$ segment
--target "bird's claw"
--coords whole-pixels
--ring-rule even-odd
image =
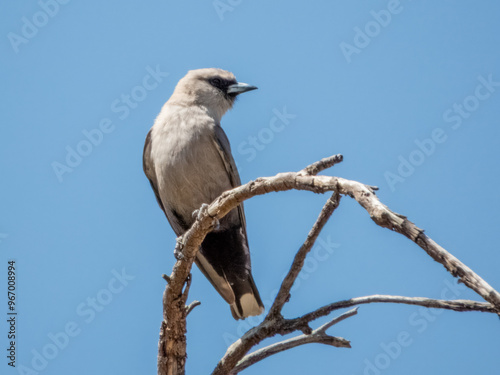
[[[201,220],[203,215],[207,212],[209,205],[205,203],[203,203],[200,208],[194,211],[193,212],[193,218],[196,218],[197,220]],[[215,231],[219,230],[220,226],[220,222],[217,218],[213,218],[213,226]]]
[[[202,216],[208,209],[209,205],[205,203],[203,203],[200,208],[194,211],[193,210],[192,216],[198,220],[201,220]]]
[[[184,243],[183,243],[182,239],[178,238],[176,240],[176,245],[174,249],[174,255],[177,260],[181,260],[184,259],[184,256],[182,252],[184,247]]]

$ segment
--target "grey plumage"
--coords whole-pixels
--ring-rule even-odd
[[[224,70],[211,68],[189,71],[187,75],[178,82],[173,94],[164,106],[147,136],[143,156],[143,167],[154,191],[158,202],[177,236],[181,235],[194,223],[193,212],[205,204],[209,204],[223,192],[241,184],[240,178],[233,159],[228,139],[220,125],[220,121],[225,112],[231,108],[238,94],[255,89],[256,87],[237,82],[233,74]],[[243,205],[240,205],[225,216],[220,222],[220,226],[206,237],[196,259],[196,264],[222,297],[230,304],[234,319],[243,319],[248,316],[262,314],[263,305],[251,273],[251,266]]]

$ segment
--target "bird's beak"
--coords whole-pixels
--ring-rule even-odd
[[[239,94],[253,90],[257,89],[257,87],[242,82],[238,82],[238,83],[230,85],[227,92],[229,94]]]

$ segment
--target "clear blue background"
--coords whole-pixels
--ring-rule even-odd
[[[135,1],[67,2],[15,53],[7,34],[22,34],[23,17],[31,21],[43,8],[36,2],[5,2],[0,6],[1,96],[0,165],[1,169],[0,222],[0,312],[4,314],[7,259],[16,259],[18,268],[18,364],[30,367],[34,351],[41,352],[51,342],[48,334],[62,331],[68,322],[75,322],[80,330],[46,365],[43,374],[155,374],[164,274],[171,272],[175,239],[142,171],[142,149],[145,136],[178,80],[191,68],[218,67],[233,71],[239,80],[259,86],[259,90],[243,95],[223,122],[244,181],[285,171],[295,171],[323,157],[342,152],[346,161],[326,172],[381,187],[378,196],[394,210],[404,214],[496,288],[500,288],[498,238],[500,115],[500,87],[454,130],[442,115],[474,93],[480,76],[500,82],[500,5],[495,1],[467,2],[402,0],[387,26],[372,30],[373,39],[348,62],[339,46],[344,42],[354,45],[355,28],[365,29],[375,17],[369,12],[387,9],[388,1],[234,1],[220,17],[211,1]],[[446,312],[424,316],[417,306],[364,304],[358,314],[328,331],[351,340],[352,350],[310,345],[281,353],[247,370],[245,374],[279,373],[358,374],[497,374],[500,343],[499,317],[482,313]],[[371,294],[389,294],[440,298],[444,290],[451,297],[481,299],[465,289],[450,289],[455,280],[417,246],[400,235],[376,226],[357,203],[346,197],[320,237],[336,244],[332,255],[317,248],[284,310],[284,315],[291,318],[333,301]],[[263,299],[269,302],[327,197],[305,192],[289,192],[254,198],[245,204],[255,278]],[[190,298],[203,301],[188,319],[188,374],[209,374],[232,340],[249,326],[231,319],[230,310],[196,268]],[[59,183],[51,163],[64,163],[68,146],[74,149],[85,138],[81,131],[96,129],[103,118],[111,119],[115,129]],[[448,137],[392,190],[383,174],[396,173],[401,160],[418,149],[414,141],[429,138],[435,128],[442,128]],[[110,105],[140,85],[148,67],[170,74],[122,120]],[[88,324],[76,308],[88,299],[104,295],[115,270],[135,277]],[[274,110],[284,111],[297,116],[280,132],[268,133]],[[267,136],[253,159],[241,151],[250,138]],[[2,353],[6,352],[7,315],[1,317],[0,341]],[[405,331],[411,344],[398,351],[393,343]],[[23,373],[8,367],[3,354],[0,363],[1,374]],[[393,348],[392,358],[383,350],[384,345]]]

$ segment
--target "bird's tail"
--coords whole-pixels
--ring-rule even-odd
[[[244,319],[249,316],[254,316],[262,314],[264,307],[251,273],[247,273],[247,278],[240,283],[236,283],[232,285],[235,298],[234,302],[229,306],[234,319]]]
[[[235,319],[244,319],[249,316],[259,315],[264,311],[264,307],[251,273],[250,256],[246,239],[243,235],[243,230],[239,227],[233,227],[229,229],[217,232],[212,232],[207,235],[198,253],[195,261],[198,267],[228,304],[230,305],[232,314]]]

